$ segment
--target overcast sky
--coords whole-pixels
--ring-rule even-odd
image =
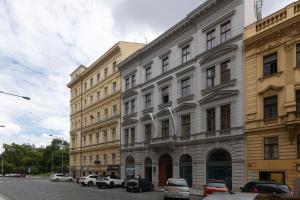
[[[47,135],[52,134],[69,139],[69,91],[66,85],[70,81],[69,74],[80,64],[89,65],[99,57],[116,42],[121,40],[126,41],[140,42],[151,41],[180,20],[189,12],[201,4],[204,0],[114,0],[107,1],[103,0],[24,0],[20,1],[14,0],[0,0],[0,90],[30,97],[32,101],[27,101],[23,99],[4,95],[0,93],[0,125],[5,125],[5,128],[0,128],[0,146],[4,143],[29,143],[39,145],[48,145],[52,139]],[[283,7],[294,0],[265,0],[263,14],[265,16]]]

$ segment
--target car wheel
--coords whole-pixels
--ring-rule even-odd
[[[109,186],[111,188],[115,187],[114,186],[114,183],[112,181]]]
[[[59,182],[59,178],[58,180],[56,177],[55,182]]]
[[[70,182],[72,182],[74,180],[70,178],[69,181]]]
[[[131,191],[127,188],[126,191],[129,192]]]
[[[150,189],[150,191],[154,191],[154,185],[152,185]]]
[[[139,187],[139,192],[142,193],[143,192],[143,188],[141,187]]]
[[[88,187],[93,186],[93,182],[91,181],[88,182]]]
[[[121,187],[124,188],[125,188],[125,183],[123,181]]]

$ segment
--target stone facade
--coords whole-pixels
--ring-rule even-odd
[[[82,65],[71,73],[71,81],[68,85],[71,93],[70,107],[71,112],[70,119],[70,174],[75,178],[92,173],[101,174],[120,174],[120,91],[121,85],[120,74],[116,65],[131,54],[143,46],[144,44],[123,42],[118,42],[109,50],[88,68]]]
[[[254,16],[244,14],[247,7],[242,0],[209,0],[194,10],[184,19],[133,55],[121,62],[118,66],[121,72],[122,80],[121,111],[121,174],[123,178],[138,175],[152,180],[155,185],[164,185],[167,177],[182,177],[188,180],[189,185],[195,188],[200,188],[210,178],[223,179],[235,190],[244,184],[244,169],[245,161],[243,115],[244,117],[243,98],[243,32],[245,24],[253,22]]]

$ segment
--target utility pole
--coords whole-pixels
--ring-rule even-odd
[[[2,173],[1,171],[2,176],[4,176],[3,171],[4,173],[4,166],[3,157],[3,153],[1,154],[2,160],[2,165],[1,163]]]
[[[52,150],[52,156],[51,167],[52,175],[53,173],[53,148]]]

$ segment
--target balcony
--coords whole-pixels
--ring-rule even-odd
[[[176,136],[167,136],[165,137],[159,137],[151,139],[150,143],[150,147],[158,150],[167,148],[168,149],[174,149],[176,141]]]

